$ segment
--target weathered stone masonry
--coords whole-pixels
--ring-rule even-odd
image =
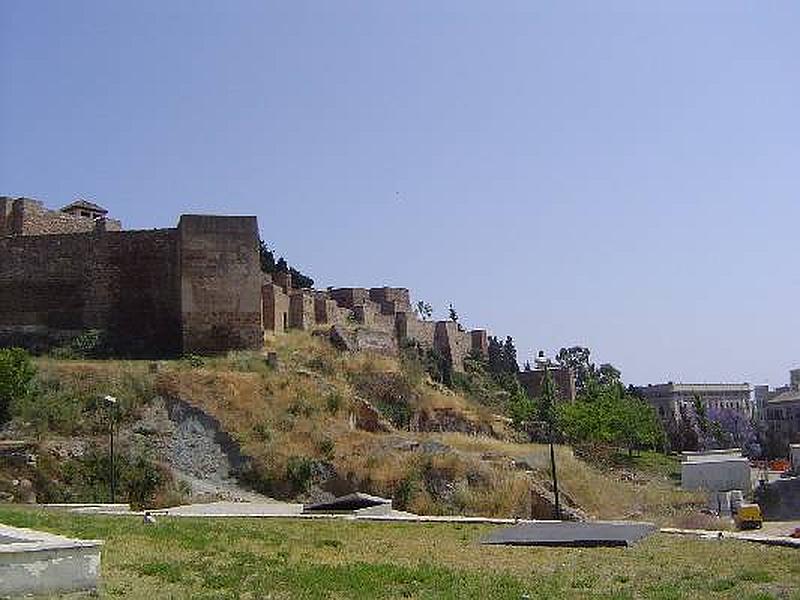
[[[96,229],[112,231],[120,231],[121,223],[115,220],[103,218],[97,219],[90,216],[84,216],[65,212],[69,207],[56,211],[46,209],[40,201],[26,198],[18,198],[0,197],[0,237],[8,235],[32,235],[92,232]]]
[[[232,217],[185,215],[179,221],[182,343],[183,351],[202,352],[216,352],[241,348],[260,348],[263,343],[261,286],[263,281],[258,253],[258,225],[255,217]]]
[[[123,232],[120,222],[107,219],[105,208],[81,200],[58,211],[46,210],[38,200],[1,198],[0,203],[0,345],[18,344],[41,350],[70,339],[87,330],[104,330],[118,352],[136,355],[171,355],[190,352],[204,353],[240,349],[261,349],[265,334],[280,334],[291,328],[310,330],[335,326],[348,329],[358,348],[394,352],[409,341],[437,350],[451,358],[455,370],[463,370],[463,358],[472,350],[486,354],[487,336],[484,330],[463,331],[455,322],[423,322],[413,313],[408,289],[389,287],[364,288],[294,289],[289,273],[262,274],[258,254],[258,227],[255,217],[183,215],[176,228]]]
[[[83,330],[94,329],[109,331],[118,339],[125,339],[131,353],[153,347],[169,354],[180,349],[180,298],[177,282],[178,241],[172,230],[107,233],[65,234],[0,238],[0,343],[16,343],[36,347],[72,337]]]
[[[485,330],[462,331],[457,324],[449,321],[432,322],[419,320],[411,307],[409,291],[405,288],[383,287],[369,288],[331,288],[327,290],[300,290],[292,288],[291,278],[288,273],[277,273],[262,286],[263,323],[267,334],[280,334],[289,329],[312,329],[334,325],[349,328],[357,348],[396,353],[403,343],[414,341],[428,348],[434,348],[450,357],[456,370],[463,370],[463,359],[472,349],[486,355],[487,335]]]
[[[42,350],[91,329],[105,331],[118,352],[134,355],[173,355],[183,352],[201,352],[260,347],[262,341],[260,275],[257,248],[258,233],[255,217],[225,217],[183,216],[177,228],[142,231],[109,231],[100,226],[82,233],[50,233],[51,222],[43,223],[41,232],[31,223],[25,234],[0,236],[0,345],[20,345]]]

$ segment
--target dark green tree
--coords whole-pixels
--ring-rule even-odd
[[[491,374],[498,374],[503,371],[504,349],[502,344],[495,335],[488,338],[488,349],[487,353],[488,357],[488,369]]]
[[[263,273],[273,273],[276,269],[276,263],[273,251],[271,251],[263,240],[259,239],[259,254],[261,269]]]
[[[448,311],[448,315],[449,320],[455,323],[458,323],[459,318],[458,314],[454,308],[452,302],[449,306]]]
[[[557,411],[556,413],[557,392],[554,380],[549,371],[546,371],[542,383],[541,392],[538,409],[540,420],[548,424],[548,428],[552,429],[556,427]]]
[[[289,272],[289,268],[286,260],[281,256],[277,261],[275,267],[275,271],[281,273],[285,273]]]
[[[612,365],[608,363],[599,365],[601,366],[595,372],[592,364],[593,375],[601,385],[621,385],[621,372]]]
[[[293,267],[289,266],[283,256],[276,260],[274,252],[269,248],[263,240],[259,239],[259,252],[260,264],[262,272],[271,274],[276,272],[285,273],[290,273],[292,277],[292,287],[297,289],[312,288],[314,284],[314,280]]]
[[[575,378],[576,393],[582,392],[587,382],[591,377],[594,370],[593,366],[590,360],[591,351],[587,348],[579,346],[575,346],[567,348],[561,348],[556,357],[556,360],[559,365],[570,369]]]
[[[314,284],[314,280],[311,278],[305,275],[293,267],[290,267],[290,273],[292,277],[292,286],[299,289],[305,289],[312,288]]]
[[[432,318],[432,306],[428,303],[420,300],[415,304],[415,309],[418,315],[423,321]]]
[[[519,366],[517,360],[517,352],[511,336],[507,336],[502,348],[502,369],[504,373],[515,374],[519,372]]]

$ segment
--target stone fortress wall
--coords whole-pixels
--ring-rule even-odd
[[[263,280],[258,253],[258,225],[255,217],[183,215],[178,224],[180,262],[179,266],[182,334],[182,348],[186,351],[204,353],[225,351],[231,349],[261,348],[263,341],[261,288]]]
[[[92,232],[96,229],[111,231],[120,231],[122,226],[120,221],[106,218],[99,219],[66,213],[62,210],[57,211],[46,209],[41,201],[27,198],[20,198],[0,197],[0,237],[10,235],[34,235],[80,233]]]
[[[485,330],[464,331],[453,321],[424,321],[418,318],[411,306],[409,290],[405,288],[389,287],[360,288],[352,287],[321,290],[293,289],[289,273],[278,273],[266,281],[262,289],[264,328],[268,334],[280,334],[290,329],[316,329],[333,325],[354,329],[356,345],[394,353],[405,343],[414,342],[426,348],[435,349],[452,358],[454,370],[463,371],[463,359],[473,350],[486,354],[488,346],[488,336]]]
[[[358,348],[397,352],[402,345],[412,341],[451,357],[454,370],[463,370],[463,359],[472,349],[486,354],[488,336],[484,330],[463,331],[457,323],[421,321],[413,311],[408,289],[395,287],[308,289],[293,288],[290,273],[262,274],[258,253],[258,226],[255,217],[183,215],[175,228],[134,231],[122,230],[121,222],[105,218],[106,210],[81,200],[58,211],[45,209],[42,203],[32,199],[0,197],[0,345],[22,345],[41,350],[92,329],[106,332],[121,354],[149,356],[215,352],[237,349],[261,349],[265,335],[282,333],[289,329],[315,329],[337,327],[350,333]]]
[[[216,217],[184,215],[176,228],[124,232],[108,219],[93,219],[38,209],[42,204],[31,200],[3,198],[0,209],[3,218],[0,239],[0,346],[19,345],[40,351],[69,340],[90,329],[104,332],[117,353],[134,356],[173,356],[185,352],[213,352],[231,349],[260,347],[263,340],[261,320],[261,275],[257,248],[258,236],[256,217]]]
[[[177,275],[178,237],[175,229],[153,231],[99,232],[0,237],[0,345],[23,345],[38,349],[72,338],[86,330],[104,330],[125,341],[131,349],[152,347],[167,355],[180,349],[180,300]]]

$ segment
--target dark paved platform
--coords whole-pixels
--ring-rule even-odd
[[[328,502],[322,502],[303,506],[303,513],[324,512],[348,512],[377,506],[390,505],[391,500],[358,492],[336,498]]]
[[[565,546],[570,547],[629,546],[656,532],[656,526],[649,523],[625,522],[534,522],[520,524],[512,527],[495,530],[481,541],[485,544],[494,544],[524,546]]]

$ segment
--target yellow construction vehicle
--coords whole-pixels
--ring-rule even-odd
[[[741,504],[736,510],[734,514],[734,522],[739,529],[757,529],[762,527],[763,517],[759,505],[752,503],[753,504]]]

